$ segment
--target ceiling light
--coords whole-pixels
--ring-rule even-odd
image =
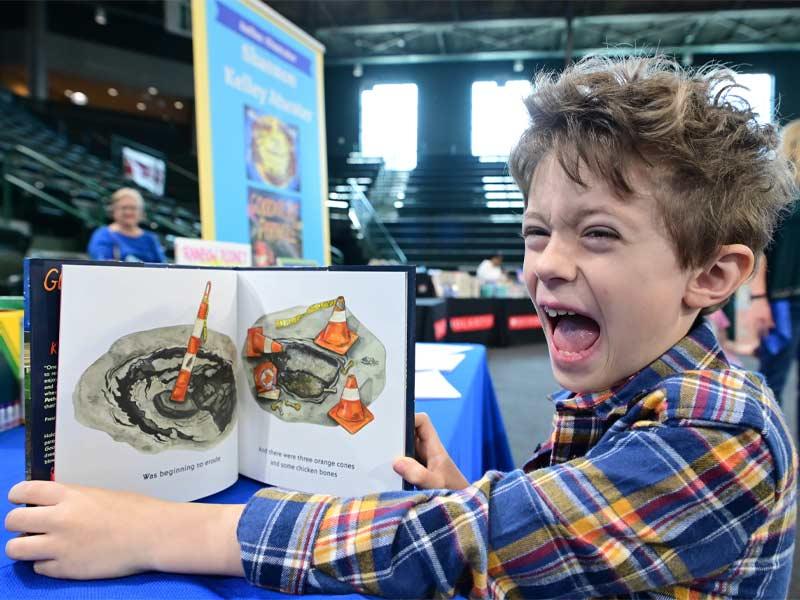
[[[182,110],[184,108],[184,104],[180,101],[175,101],[174,104],[174,108],[178,110]]]
[[[71,93],[70,98],[73,103],[80,106],[86,105],[88,102],[88,98],[85,93],[78,91]]]
[[[109,96],[116,97],[120,94],[119,93],[117,89],[112,87],[107,90]]]
[[[522,72],[524,69],[524,64],[522,60],[518,59],[513,62],[513,71],[517,73]]]
[[[94,21],[99,25],[103,26],[107,25],[107,15],[105,9],[101,6],[97,6],[95,10]]]
[[[356,63],[353,68],[353,76],[356,78],[360,78],[363,74],[363,67],[360,63]]]
[[[140,111],[145,111],[147,107],[145,103],[143,102],[139,102],[136,104],[136,108]]]
[[[154,96],[158,94],[158,90],[156,87],[152,86],[149,86],[147,90],[149,95]]]

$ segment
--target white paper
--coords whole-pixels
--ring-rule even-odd
[[[421,343],[423,342],[414,344],[417,350],[431,348],[435,348],[438,352],[450,354],[464,353],[471,350],[474,346],[462,344],[436,343]]]
[[[143,344],[160,339],[153,330],[173,330],[177,326],[193,326],[207,281],[212,281],[207,324],[208,330],[235,339],[236,323],[236,273],[232,271],[86,265],[64,265],[61,307],[56,432],[56,481],[137,492],[169,500],[186,501],[210,495],[235,483],[238,477],[238,448],[236,423],[224,431],[228,433],[209,447],[172,447],[151,443],[154,450],[149,452],[135,446],[151,442],[147,433],[128,423],[115,427],[88,426],[79,421],[74,402],[82,376],[97,362],[105,373],[107,361],[115,365],[123,361],[110,352],[112,345],[124,344],[133,354]],[[121,421],[128,420],[98,384],[85,385],[82,398],[92,397],[98,399],[92,405],[81,399],[81,406],[119,416]],[[136,436],[133,442],[115,439],[111,437]],[[188,343],[188,334],[180,345]]]
[[[277,270],[240,271],[85,265],[64,265],[59,361],[56,448],[56,480],[137,492],[172,500],[189,500],[212,494],[234,483],[240,473],[264,482],[306,491],[347,496],[402,489],[402,479],[392,470],[392,462],[405,452],[408,355],[407,274],[400,271],[369,272]],[[138,428],[132,441],[109,428],[86,424],[86,406],[104,408],[102,393],[96,406],[81,399],[79,419],[73,401],[79,388],[84,399],[86,389],[104,389],[106,378],[82,378],[90,367],[100,365],[102,374],[114,372],[105,362],[128,344],[129,336],[146,336],[147,365],[155,365],[152,347],[164,348],[162,334],[148,332],[178,326],[192,328],[206,281],[212,281],[208,322],[209,335],[226,335],[235,349],[232,363],[237,399],[235,429],[210,448],[158,448],[153,453],[139,447]],[[322,415],[338,403],[345,373],[369,373],[384,364],[385,373],[380,384],[365,383],[358,391],[365,397],[374,391],[367,406],[375,419],[354,434],[334,422],[322,424],[279,418],[268,402],[258,405],[250,386],[252,363],[271,359],[244,355],[248,328],[263,317],[333,299],[342,294],[347,300],[347,316],[364,335],[358,339],[364,343],[371,334],[381,344],[363,343],[341,359],[355,363],[341,368],[337,391],[326,398]],[[303,323],[329,322],[331,307],[303,317]],[[156,366],[160,379],[151,390],[166,387],[168,366]],[[126,414],[119,413],[123,428],[128,426]],[[121,407],[113,404],[111,414]]]
[[[415,397],[418,399],[454,399],[461,398],[460,392],[444,377],[440,371],[434,370],[429,371],[415,371]]]
[[[466,355],[458,353],[443,352],[434,345],[422,346],[417,345],[415,352],[415,371],[436,370],[443,372],[452,372],[463,360]]]
[[[179,265],[209,266],[222,267],[252,266],[252,252],[250,244],[204,240],[191,238],[175,237],[174,244],[175,263]]]
[[[404,272],[355,272],[274,271],[239,271],[238,309],[239,321],[237,346],[242,348],[247,330],[261,317],[290,309],[293,314],[300,314],[303,308],[342,295],[346,298],[347,319],[354,317],[385,346],[385,386],[368,406],[375,419],[353,435],[340,426],[285,420],[260,407],[253,398],[247,374],[243,373],[237,381],[240,398],[240,473],[274,485],[307,491],[347,496],[402,489],[402,480],[392,469],[393,460],[404,454],[405,446],[407,346],[407,278]],[[332,309],[323,309],[304,319],[326,320]],[[317,469],[319,473],[287,468],[280,463]],[[357,360],[349,372],[358,374],[361,362]],[[292,408],[284,404],[282,409],[291,415]],[[339,465],[353,465],[352,469]],[[336,384],[341,389],[343,381]]]

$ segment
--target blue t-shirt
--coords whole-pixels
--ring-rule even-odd
[[[151,233],[144,230],[139,237],[131,237],[111,230],[107,225],[98,229],[93,233],[88,246],[88,252],[91,258],[97,260],[114,260],[138,262],[159,263],[167,262],[164,251],[157,237]]]

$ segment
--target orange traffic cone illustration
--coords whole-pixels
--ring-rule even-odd
[[[171,401],[180,403],[184,402],[192,372],[193,367],[195,363],[197,354],[202,344],[207,339],[207,322],[209,307],[209,299],[211,288],[211,281],[208,281],[205,287],[204,293],[198,310],[196,320],[193,328],[176,382],[171,394]]]
[[[346,381],[339,403],[328,412],[328,415],[353,435],[367,424],[374,420],[374,416],[362,402],[360,398],[360,394],[356,377],[353,375],[348,375]]]
[[[348,326],[346,318],[345,298],[341,295],[337,299],[331,315],[326,326],[318,335],[314,341],[320,346],[327,349],[342,355],[346,354],[359,337],[356,333],[351,331]]]
[[[283,351],[283,345],[264,334],[261,327],[253,327],[248,329],[245,348],[246,356],[252,358],[258,357],[266,353],[275,353]]]
[[[275,400],[279,399],[280,391],[277,386],[277,380],[278,374],[277,367],[270,361],[264,361],[255,367],[253,372],[256,390],[259,397],[271,400]]]

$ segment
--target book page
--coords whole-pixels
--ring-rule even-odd
[[[237,382],[240,398],[240,471],[245,475],[270,484],[305,491],[347,496],[402,489],[402,479],[391,470],[393,461],[405,453],[407,406],[408,273],[400,271],[239,270],[237,343],[242,361],[244,382]]]
[[[238,361],[234,340],[236,325],[236,273],[231,271],[199,269],[86,265],[64,265],[62,287],[57,401],[55,477],[57,481],[131,491],[180,502],[204,497],[235,483],[238,476],[237,410],[234,374]]]

